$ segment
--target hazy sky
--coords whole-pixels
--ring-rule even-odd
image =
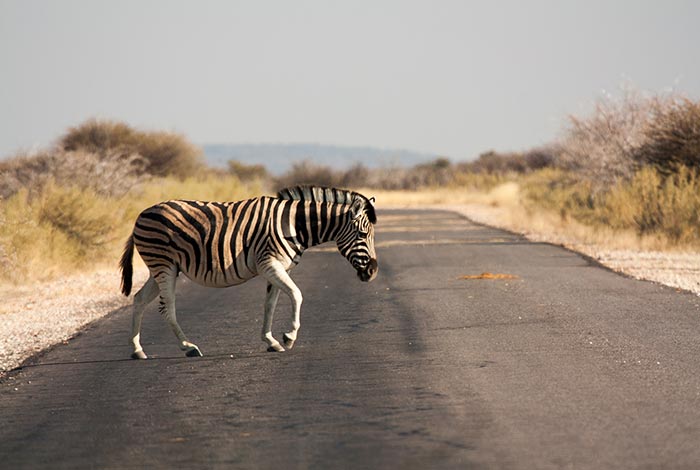
[[[615,91],[627,79],[642,89],[660,91],[672,87],[697,99],[700,95],[700,1],[381,1],[261,1],[96,1],[0,0],[0,156],[52,143],[67,128],[91,117],[114,118],[145,129],[181,131],[196,143],[308,142],[412,149],[448,156],[456,160],[471,158],[488,149],[522,150],[554,139],[562,128],[566,114],[581,111],[605,90]]]

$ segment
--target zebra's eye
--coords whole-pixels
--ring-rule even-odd
[[[368,237],[369,233],[369,232],[361,230],[358,231],[358,236],[363,239],[366,239]]]

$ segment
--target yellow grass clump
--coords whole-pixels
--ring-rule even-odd
[[[46,184],[39,193],[23,189],[7,199],[0,201],[0,261],[4,269],[0,272],[0,282],[20,283],[47,280],[70,273],[104,266],[115,266],[123,243],[132,229],[136,217],[143,209],[164,200],[181,198],[186,199],[232,201],[260,195],[263,187],[258,180],[243,184],[236,176],[211,174],[207,176],[190,177],[183,180],[173,177],[155,178],[141,184],[119,197],[99,194],[92,189],[58,185],[54,183]]]
[[[632,231],[639,237],[652,237],[664,242],[667,247],[680,246],[698,246],[700,242],[700,177],[698,171],[681,165],[673,174],[665,174],[655,167],[644,166],[628,180],[622,181],[604,191],[597,191],[591,181],[578,179],[561,171],[547,170],[524,181],[524,202],[529,211],[545,210],[558,213],[563,222],[572,219],[595,230]]]

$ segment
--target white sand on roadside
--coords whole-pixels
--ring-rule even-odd
[[[18,366],[27,358],[53,345],[69,339],[89,323],[123,306],[128,305],[131,301],[120,293],[120,276],[117,270],[100,270],[87,274],[72,275],[55,281],[23,286],[1,286],[0,291],[2,302],[0,306],[0,374]],[[139,286],[147,279],[147,272],[144,266],[134,272],[134,285]],[[125,338],[125,352],[127,349],[127,338]]]

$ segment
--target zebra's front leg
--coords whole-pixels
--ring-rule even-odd
[[[263,269],[263,276],[267,279],[269,284],[265,315],[265,319],[263,329],[263,340],[267,342],[270,346],[267,351],[284,351],[284,349],[271,334],[272,316],[280,291],[288,295],[291,301],[293,313],[292,330],[284,334],[284,344],[289,350],[293,347],[296,340],[298,331],[300,327],[300,312],[302,301],[302,294],[285,269],[278,262],[274,261]]]
[[[302,295],[298,288],[294,285],[294,291],[289,294],[292,304],[293,315],[292,326],[292,330],[283,334],[284,344],[287,349],[292,349],[297,338],[297,335],[300,328],[300,311],[302,300]]]
[[[160,312],[169,324],[179,341],[179,348],[184,351],[187,357],[201,357],[202,353],[196,345],[188,341],[182,330],[177,322],[175,304],[175,289],[176,273],[163,280],[159,280],[158,283],[160,290]]]
[[[278,341],[273,336],[271,330],[274,313],[279,298],[280,290],[275,286],[268,282],[267,287],[267,291],[265,305],[264,318],[262,332],[262,340],[268,344],[268,352],[284,352],[284,349]]]

